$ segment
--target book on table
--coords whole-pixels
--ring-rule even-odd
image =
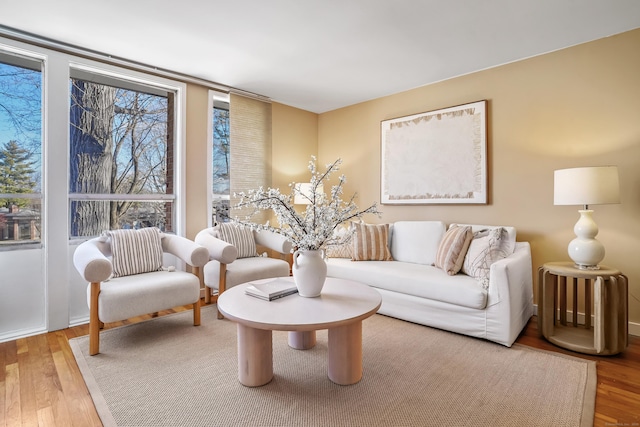
[[[270,301],[290,295],[298,292],[298,289],[293,281],[280,279],[275,279],[267,282],[257,283],[252,283],[245,289],[245,293],[251,296]]]

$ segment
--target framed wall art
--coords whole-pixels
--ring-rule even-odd
[[[487,179],[486,100],[468,104],[387,120],[381,121],[381,204],[487,204]]]

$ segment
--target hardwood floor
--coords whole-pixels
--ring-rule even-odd
[[[88,324],[8,342],[0,343],[0,427],[35,426],[101,426],[100,420],[78,368],[68,343],[69,338],[88,334]],[[540,337],[537,326],[537,320],[534,316],[516,342],[541,349],[577,356],[597,362],[598,385],[597,389],[594,426],[640,426],[640,337],[630,337],[630,345],[624,353],[614,356],[601,357],[578,354],[558,348]],[[150,319],[150,315],[106,325],[106,329]],[[159,313],[163,315],[188,309],[186,306]]]

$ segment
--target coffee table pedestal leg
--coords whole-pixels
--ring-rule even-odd
[[[288,345],[292,348],[300,350],[305,350],[313,348],[316,344],[316,331],[306,331],[302,332],[294,331],[290,331],[288,334]]]
[[[237,326],[238,350],[238,377],[241,384],[250,387],[255,387],[264,385],[270,382],[273,376],[272,331],[257,329],[239,324]]]
[[[328,332],[328,376],[331,381],[337,384],[344,385],[354,384],[361,380],[362,376],[362,322],[361,321],[329,329]]]

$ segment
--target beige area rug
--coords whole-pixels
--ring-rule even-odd
[[[418,325],[376,314],[363,322],[364,379],[353,386],[338,386],[327,378],[327,331],[318,331],[318,344],[311,350],[301,351],[288,348],[286,332],[273,332],[274,380],[260,388],[244,388],[237,379],[236,326],[228,320],[217,320],[215,305],[202,309],[202,326],[192,327],[192,312],[184,312],[101,332],[101,354],[88,357],[88,337],[75,338],[69,342],[105,426],[453,426],[580,426],[593,424],[596,380],[595,362],[537,350],[518,345],[511,348]]]

